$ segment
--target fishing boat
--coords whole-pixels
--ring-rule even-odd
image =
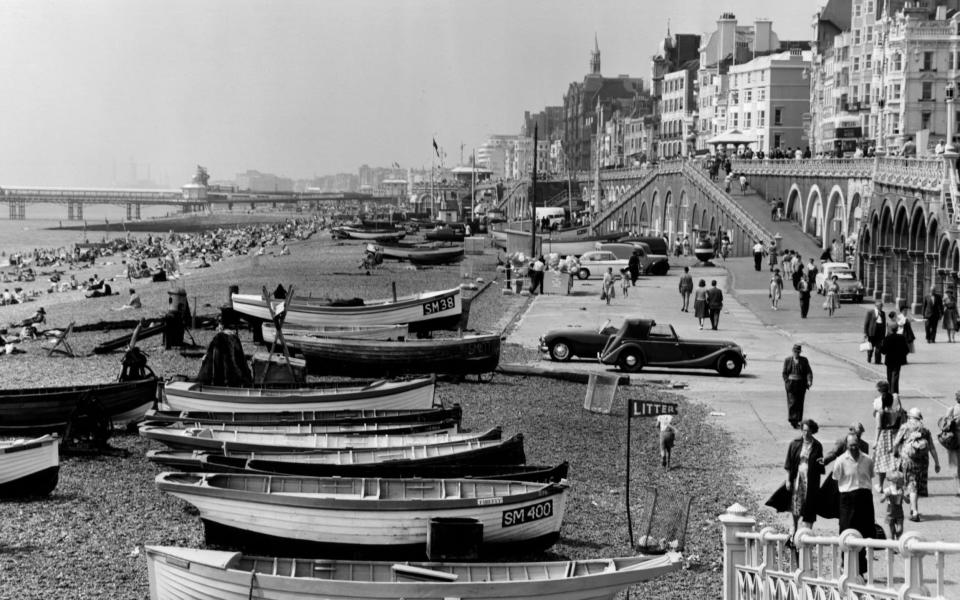
[[[414,379],[391,381],[379,380],[363,385],[342,385],[307,387],[266,387],[244,388],[213,386],[190,382],[168,382],[163,390],[163,409],[178,411],[249,412],[272,413],[282,411],[325,411],[377,409],[382,410],[425,410],[435,407],[435,376]]]
[[[404,323],[394,325],[372,325],[334,326],[330,325],[310,328],[284,326],[282,330],[284,335],[294,335],[316,337],[385,340],[404,338],[409,334],[408,328]],[[276,339],[276,329],[272,322],[264,322],[261,327],[265,344],[273,344]]]
[[[304,434],[248,432],[203,428],[175,429],[147,425],[139,428],[140,436],[160,442],[174,449],[253,452],[313,452],[352,449],[393,448],[415,445],[428,445],[459,441],[500,439],[503,431],[498,427],[479,432],[462,433],[434,432],[392,435],[388,434]]]
[[[454,328],[460,322],[464,309],[460,287],[450,289],[426,292],[411,296],[358,303],[338,302],[326,299],[297,296],[287,305],[281,300],[269,300],[276,315],[286,309],[284,326],[315,328],[330,325],[338,327],[407,324],[411,331],[427,331],[435,329]],[[257,295],[232,294],[232,308],[239,313],[261,319],[270,320],[268,301]]]
[[[384,258],[389,258],[399,260],[408,260],[414,264],[443,264],[458,261],[464,256],[464,248],[461,246],[422,248],[415,247],[411,248],[385,246],[380,249],[381,253]]]
[[[295,335],[284,336],[288,347],[296,349],[306,355],[308,372],[319,374],[349,374],[368,375],[372,373],[390,375],[427,373],[460,375],[489,373],[495,369],[499,362],[501,340],[499,334],[477,334],[460,337],[389,341],[315,338]]]
[[[0,497],[46,496],[57,486],[59,472],[59,437],[49,434],[37,438],[0,441]]]
[[[338,237],[350,239],[369,241],[394,241],[402,239],[406,234],[405,230],[400,230],[393,228],[369,228],[346,226],[342,226],[337,228]]]
[[[257,425],[264,426],[302,424],[396,423],[431,422],[451,420],[459,424],[462,419],[462,409],[458,403],[449,408],[439,407],[422,410],[353,410],[266,412],[261,413],[245,412],[202,412],[149,410],[145,416],[145,422],[165,423],[176,422],[191,423],[195,426],[208,425]]]
[[[118,427],[140,420],[156,401],[158,379],[152,376],[147,378],[99,384],[56,387],[5,389],[0,390],[0,434],[18,435],[48,433],[64,433],[72,419],[81,411],[111,422]]]
[[[454,467],[464,470],[462,476],[473,476],[476,469],[492,464],[504,469],[506,465],[522,465],[525,461],[522,433],[506,439],[481,440],[477,439],[427,445],[412,445],[404,447],[339,450],[324,452],[244,452],[219,449],[214,451],[150,450],[147,455],[151,462],[185,471],[238,472],[252,471],[305,476],[375,476],[408,477],[429,468]]]
[[[396,554],[408,551],[424,551],[430,522],[434,518],[470,518],[482,523],[482,540],[477,541],[484,550],[502,549],[510,545],[545,548],[558,540],[569,489],[568,484],[466,479],[410,479],[394,478],[304,477],[245,474],[174,473],[164,472],[156,477],[156,487],[195,506],[204,522],[215,526],[207,528],[207,543],[215,543],[210,537],[231,536],[241,544],[272,546],[283,541],[315,544],[331,551],[391,550]]]
[[[476,600],[613,600],[625,588],[679,570],[683,560],[679,553],[570,561],[481,563],[361,561],[259,557],[236,552],[147,545],[146,552],[151,600],[198,600],[212,598],[223,600],[293,600],[299,598],[322,598],[326,600],[393,600],[405,598]]]
[[[425,433],[457,433],[459,424],[453,420],[440,420],[442,421],[406,423],[402,422],[382,423],[372,423],[360,422],[341,424],[323,423],[319,424],[301,423],[294,423],[275,425],[251,424],[226,424],[192,423],[188,421],[182,421],[171,423],[156,423],[144,422],[142,426],[161,427],[173,431],[210,428],[216,430],[240,432],[282,434],[301,434],[382,435],[399,435]]]
[[[445,241],[462,242],[466,236],[464,224],[445,224],[441,225],[437,225],[434,229],[424,232],[425,239],[435,241]]]

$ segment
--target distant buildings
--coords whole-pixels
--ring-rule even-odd
[[[294,192],[294,182],[292,179],[271,174],[264,173],[254,170],[249,170],[244,173],[237,174],[235,178],[236,186],[238,191],[263,192]]]

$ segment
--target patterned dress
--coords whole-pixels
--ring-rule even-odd
[[[825,307],[835,310],[840,307],[839,298],[839,285],[835,282],[832,281],[826,285],[826,302]]]
[[[801,517],[805,514],[807,506],[809,483],[808,472],[809,474],[809,459],[812,447],[812,443],[803,441],[800,453],[800,459],[797,468],[797,475],[794,482],[792,500],[792,513],[794,516]]]
[[[898,470],[898,462],[894,455],[894,441],[898,432],[898,428],[880,428],[878,432],[877,440],[873,455],[875,470],[876,473],[889,473]],[[873,405],[874,415],[877,415],[883,409],[882,398],[878,396],[874,401]],[[887,410],[896,410],[900,407],[891,405]]]
[[[930,431],[924,427],[922,423],[910,418],[900,429],[898,436],[900,443],[900,455],[904,474],[905,486],[908,492],[916,491],[919,497],[927,497],[928,493],[929,448],[934,444]],[[926,449],[909,452],[907,446],[920,440],[926,441]]]

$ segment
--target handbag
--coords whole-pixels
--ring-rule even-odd
[[[939,442],[946,450],[951,451],[960,450],[960,438],[957,437],[956,430],[956,419],[953,417],[944,417],[939,420],[940,431],[937,437]]]
[[[868,341],[865,341],[859,344],[859,351],[865,352],[869,352],[872,348],[872,344]]]

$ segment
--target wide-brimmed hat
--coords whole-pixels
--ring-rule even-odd
[[[864,426],[859,422],[855,422],[850,425],[850,431],[853,432],[860,434],[864,432],[865,430]]]
[[[922,420],[923,418],[922,414],[919,408],[913,407],[908,410],[907,414],[909,418],[913,418],[918,420]]]

